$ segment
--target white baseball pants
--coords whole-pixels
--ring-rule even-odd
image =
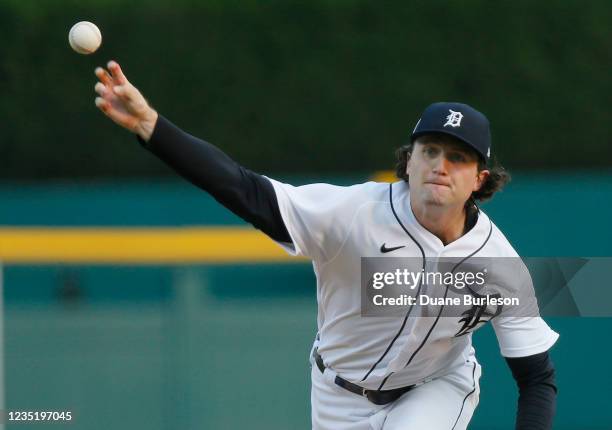
[[[481,373],[481,366],[476,361],[467,361],[449,370],[448,374],[420,385],[403,395],[395,401],[383,406],[375,405],[365,398],[343,389],[334,383],[335,373],[328,368],[323,375],[316,365],[312,366],[311,375],[312,385],[311,394],[312,416],[312,430],[465,430],[479,401],[479,380]]]

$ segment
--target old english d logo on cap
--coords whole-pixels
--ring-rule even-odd
[[[461,125],[461,121],[463,118],[463,114],[460,112],[449,109],[450,114],[446,117],[446,122],[443,127],[451,126],[452,127],[458,127]]]

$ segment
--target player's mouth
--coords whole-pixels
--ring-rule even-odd
[[[433,185],[438,186],[442,186],[450,188],[450,184],[439,181],[426,181],[425,184]]]

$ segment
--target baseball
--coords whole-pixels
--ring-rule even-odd
[[[96,51],[101,44],[102,40],[101,32],[95,24],[87,21],[82,21],[73,25],[69,32],[69,38],[68,36],[69,43],[73,50],[80,54],[90,54]]]

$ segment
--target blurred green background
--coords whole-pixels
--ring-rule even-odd
[[[488,115],[492,123],[493,153],[514,173],[514,181],[485,208],[522,256],[611,256],[612,147],[610,143],[612,4],[606,1],[490,2],[471,0],[461,2],[287,1],[32,1],[3,0],[0,4],[0,115],[3,133],[0,142],[0,225],[18,227],[240,225],[244,224],[199,190],[174,178],[173,173],[94,108],[94,67],[117,59],[130,79],[161,113],[188,131],[219,145],[242,164],[266,175],[296,183],[327,181],[343,184],[366,181],[374,170],[393,168],[395,148],[405,143],[423,107],[437,100],[467,101]],[[9,265],[4,267],[5,407],[10,410],[73,410],[77,429],[255,428],[262,429],[309,428],[309,348],[316,331],[315,278],[308,263],[283,264],[119,266],[97,265]],[[612,375],[608,367],[610,318],[555,318],[548,322],[562,337],[551,353],[558,369],[559,403],[555,429],[611,429],[612,417],[607,401]],[[512,429],[517,391],[488,326],[473,337],[483,369],[481,400],[470,429]],[[67,45],[69,26],[82,19],[96,22],[103,34],[103,47],[92,56],[77,56]]]
[[[3,0],[0,4],[0,80],[3,95],[0,110],[3,134],[0,178],[99,177],[162,175],[170,172],[141,153],[129,135],[112,126],[94,107],[94,68],[116,58],[127,75],[160,112],[186,130],[212,141],[255,170],[270,173],[347,173],[385,169],[393,165],[393,150],[407,140],[423,108],[435,100],[463,101],[486,113],[492,122],[493,152],[511,168],[544,168],[611,167],[609,136],[612,54],[612,6],[609,1],[581,1],[577,0],[492,2],[482,0],[381,2],[352,0],[270,1],[105,0],[85,1]],[[101,29],[104,45],[92,56],[77,55],[68,48],[67,32],[79,20],[93,20]]]

